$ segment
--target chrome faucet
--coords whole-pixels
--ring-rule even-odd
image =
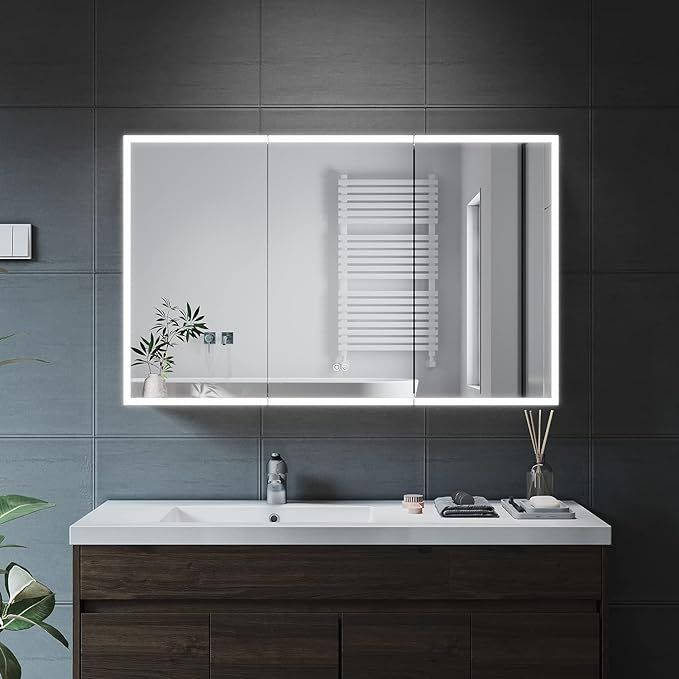
[[[267,480],[266,503],[275,505],[287,503],[287,476],[288,470],[285,462],[278,453],[274,452],[271,456],[267,466]]]

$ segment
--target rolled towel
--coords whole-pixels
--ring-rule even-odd
[[[462,505],[455,504],[451,496],[443,496],[435,499],[434,504],[438,513],[444,518],[455,517],[496,517],[498,516],[493,506],[489,504],[486,498],[479,496],[474,496],[474,504]]]

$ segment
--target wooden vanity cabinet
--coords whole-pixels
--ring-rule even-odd
[[[74,548],[74,678],[81,679],[400,679],[445,677],[449,679],[530,679],[539,677],[592,679],[604,676],[602,647],[605,619],[603,568],[604,548],[598,546],[526,547],[314,546],[82,546]]]

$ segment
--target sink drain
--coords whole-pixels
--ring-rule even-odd
[[[269,522],[274,523],[276,523],[280,521],[280,518],[278,514],[274,513],[271,513],[268,518]]]

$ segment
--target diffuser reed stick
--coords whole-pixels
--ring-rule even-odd
[[[545,429],[543,435],[542,426],[542,411],[538,409],[537,424],[537,428],[532,410],[524,410],[524,413],[537,464],[543,464],[544,456],[553,418],[554,410],[550,410]]]

